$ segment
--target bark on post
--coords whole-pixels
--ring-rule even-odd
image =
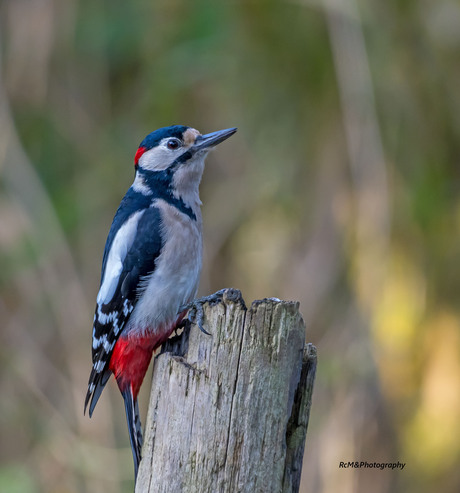
[[[297,303],[268,299],[257,301],[247,310],[238,290],[226,290],[223,303],[205,307],[205,328],[213,334],[207,337],[195,326],[169,342],[155,361],[151,395],[145,430],[144,448],[135,493],[232,493],[236,492],[265,493],[298,492],[316,363],[316,349],[311,344],[305,345],[305,328]]]

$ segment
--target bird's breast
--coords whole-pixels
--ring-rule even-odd
[[[163,200],[157,200],[154,206],[159,208],[162,220],[162,232],[163,245],[161,253],[156,260],[154,271],[142,281],[138,294],[138,301],[127,325],[127,332],[141,333],[162,331],[167,333],[177,321],[179,307],[193,299],[197,292],[202,265],[202,245],[201,214],[198,206],[196,213],[196,221]]]

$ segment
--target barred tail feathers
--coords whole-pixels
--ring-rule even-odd
[[[112,373],[109,369],[99,372],[93,367],[90,375],[87,392],[84,405],[84,414],[90,401],[89,414],[91,418],[95,407],[104,388]]]
[[[128,388],[121,392],[124,400],[126,416],[134,464],[135,479],[137,479],[138,470],[141,457],[142,446],[143,442],[142,429],[139,412],[137,398],[134,398],[133,393],[131,388]]]

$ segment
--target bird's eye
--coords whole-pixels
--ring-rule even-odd
[[[170,139],[169,141],[168,139],[167,145],[168,149],[173,150],[174,150],[178,148],[180,144],[178,140],[176,139]]]

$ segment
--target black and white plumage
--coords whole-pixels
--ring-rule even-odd
[[[202,262],[202,223],[199,194],[199,186],[204,168],[204,160],[209,150],[235,133],[236,129],[229,129],[202,136],[197,130],[184,126],[175,125],[152,132],[141,142],[135,157],[135,179],[116,212],[107,240],[103,257],[101,281],[94,318],[92,350],[93,365],[89,380],[84,410],[89,405],[90,417],[110,374],[114,374],[124,399],[136,474],[139,464],[142,438],[137,403],[137,395],[154,350],[164,342],[180,322],[184,314],[179,312],[196,297]]]

